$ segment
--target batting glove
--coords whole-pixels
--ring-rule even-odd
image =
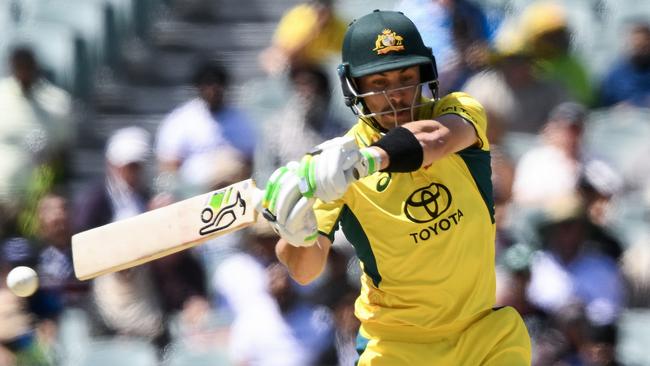
[[[350,183],[373,173],[379,169],[380,163],[380,157],[374,150],[369,148],[359,149],[354,138],[345,136],[329,140],[318,146],[314,152],[303,157],[297,171],[297,175],[300,179],[300,190],[304,196],[310,198],[315,197],[325,202],[330,202],[340,198],[345,194]]]
[[[301,194],[299,187],[300,180],[295,171],[298,166],[298,162],[291,162],[286,166],[278,168],[271,176],[266,186],[264,196],[262,200],[263,214],[276,232],[293,246],[306,247],[313,245],[316,241],[318,235],[316,218],[313,208],[315,199],[306,197]]]

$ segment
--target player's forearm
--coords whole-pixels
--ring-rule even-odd
[[[476,132],[470,123],[455,115],[445,115],[440,117],[438,121],[434,120],[423,120],[407,123],[401,126],[411,132],[415,138],[412,142],[404,142],[407,143],[418,143],[422,150],[417,152],[422,156],[404,156],[404,154],[395,154],[385,150],[379,146],[372,146],[380,154],[380,170],[385,170],[391,166],[391,158],[419,160],[421,157],[421,164],[416,168],[429,165],[438,160],[450,154],[454,153],[472,145],[477,141]],[[397,148],[404,148],[403,144]],[[395,161],[393,162],[399,164],[400,162]]]
[[[283,239],[279,240],[276,246],[276,254],[280,262],[287,267],[292,278],[302,285],[306,285],[316,279],[324,271],[330,244],[321,238],[312,246],[306,247],[297,247],[293,246]]]

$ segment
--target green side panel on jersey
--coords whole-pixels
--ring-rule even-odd
[[[481,149],[477,147],[471,147],[458,152],[458,155],[462,158],[471,174],[489,211],[492,223],[495,224],[495,213],[493,191],[491,176],[491,157],[490,152]]]
[[[341,226],[345,235],[348,240],[354,247],[358,257],[364,266],[364,272],[372,279],[375,286],[378,287],[382,279],[377,267],[376,259],[368,238],[360,223],[354,214],[347,205],[342,208],[340,219]]]

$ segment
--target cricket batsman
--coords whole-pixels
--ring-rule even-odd
[[[355,313],[361,322],[357,345],[360,356],[358,366],[427,365],[529,365],[531,361],[530,339],[522,319],[512,307],[495,308],[495,227],[490,164],[490,146],[486,136],[487,122],[483,107],[468,94],[456,92],[439,98],[436,64],[430,49],[425,46],[414,24],[400,12],[375,11],[351,23],[345,36],[339,70],[345,102],[358,117],[358,121],[346,135],[323,143],[299,162],[292,162],[274,172],[268,182],[263,200],[264,214],[281,237],[276,247],[277,256],[299,283],[306,284],[314,280],[324,269],[335,231],[340,228],[354,247],[362,266],[361,291],[355,305]]]

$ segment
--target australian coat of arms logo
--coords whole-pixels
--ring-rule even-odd
[[[381,34],[377,36],[375,43],[375,48],[372,50],[377,52],[377,54],[385,54],[394,51],[400,51],[404,50],[403,40],[402,36],[398,35],[393,31],[389,29],[384,29]]]

